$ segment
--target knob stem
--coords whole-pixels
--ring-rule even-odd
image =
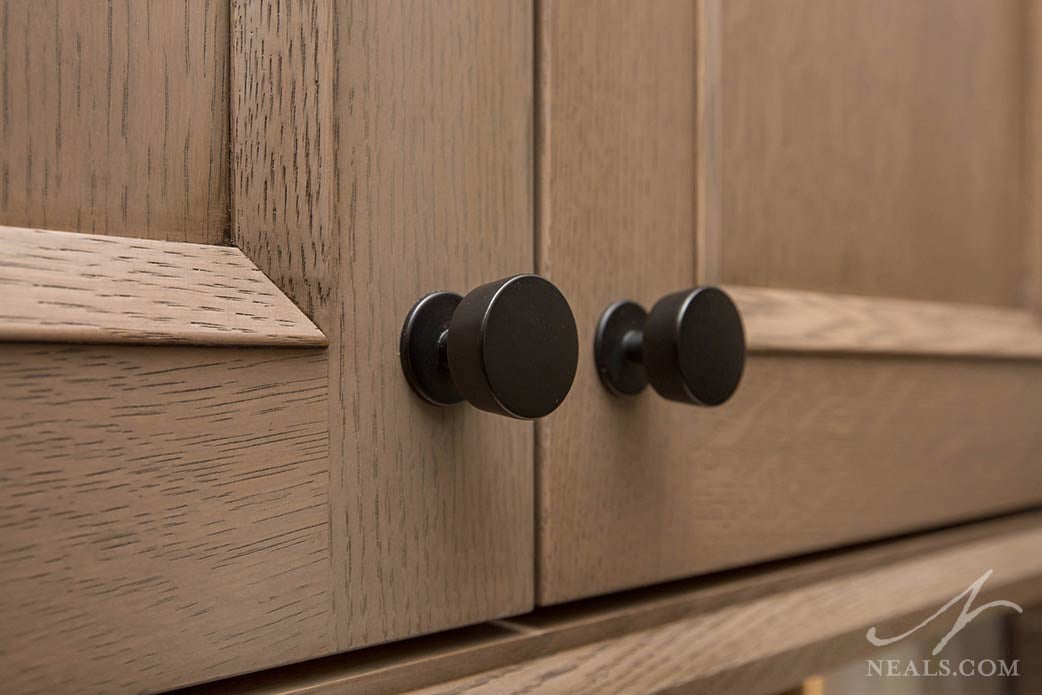
[[[448,343],[449,331],[444,329],[441,333],[438,339],[437,347],[438,357],[438,364],[447,370],[449,365],[448,356]]]
[[[635,330],[630,330],[623,335],[622,342],[623,351],[627,360],[638,364],[643,362],[644,344],[644,336],[643,331]]]

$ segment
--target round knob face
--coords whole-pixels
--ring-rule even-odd
[[[484,285],[467,294],[456,309],[449,326],[447,347],[448,365],[458,391],[474,406],[490,412],[526,419],[542,417],[556,409],[570,390],[577,367],[578,355],[578,339],[575,321],[569,305],[558,289],[547,280],[535,275],[520,275]]]
[[[649,381],[658,393],[668,399],[708,406],[721,405],[733,395],[742,377],[745,359],[745,335],[740,315],[734,303],[726,293],[716,287],[704,287],[668,295],[654,305],[644,328],[643,360]]]

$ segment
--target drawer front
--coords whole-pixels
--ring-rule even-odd
[[[465,2],[447,6],[378,1],[122,3],[0,2],[3,29],[4,120],[0,136],[0,443],[0,667],[6,692],[155,692],[527,611],[533,604],[533,425],[464,407],[437,409],[416,398],[403,378],[397,343],[408,308],[430,290],[460,290],[532,269],[532,5]]]
[[[543,8],[540,27],[539,268],[563,289],[576,311],[583,355],[575,387],[563,408],[539,425],[537,460],[539,535],[538,602],[548,604],[961,520],[1035,503],[1042,497],[1040,332],[1031,308],[1038,263],[1038,230],[1026,191],[1037,184],[1029,156],[1032,92],[1025,93],[1027,4],[863,2],[662,2],[641,6],[550,1]],[[708,282],[728,289],[743,314],[749,354],[736,396],[718,408],[699,408],[664,400],[649,388],[636,397],[609,396],[593,364],[594,329],[604,308],[626,298],[649,308],[661,297]]]

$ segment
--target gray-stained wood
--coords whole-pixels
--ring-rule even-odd
[[[867,627],[900,634],[993,569],[979,600],[1042,601],[1042,196],[1042,1],[827,0],[0,0],[0,692],[126,695],[170,691],[264,695],[591,693],[776,695],[811,673],[865,655]],[[491,414],[466,404],[438,409],[410,391],[399,356],[403,320],[418,299],[535,271],[556,284],[571,306],[581,343],[576,381],[560,408],[536,424]],[[718,409],[678,405],[651,391],[615,398],[601,384],[591,355],[597,319],[609,304],[629,298],[649,308],[663,296],[710,282],[730,292],[743,316],[749,352],[737,394]],[[1034,617],[1014,629],[1021,651],[1038,642]]]
[[[326,355],[321,350],[8,344],[0,346],[0,629],[0,668],[7,693],[121,693],[157,691],[331,652],[336,649],[331,614]]]
[[[128,0],[2,0],[0,14],[0,224],[210,244],[227,242],[229,227],[228,107],[229,3],[221,0],[150,1]]]
[[[840,8],[826,0],[661,2],[643,4],[546,0],[539,9],[537,267],[567,295],[577,319],[582,350],[576,384],[562,407],[537,425],[538,603],[551,604],[1022,507],[1042,502],[1042,443],[1037,414],[1042,411],[1042,330],[1024,306],[1026,262],[1020,150],[1024,140],[1022,3],[852,2]],[[610,396],[600,382],[590,354],[597,318],[609,303],[628,298],[649,307],[664,295],[709,281],[731,288],[742,311],[752,352],[735,398],[716,410],[667,402],[650,390],[629,400]]]
[[[330,508],[334,597],[330,608],[341,650],[523,612],[533,603],[533,424],[490,415],[465,405],[441,410],[426,404],[408,389],[397,352],[402,322],[415,300],[436,289],[464,292],[484,282],[532,270],[532,3],[473,0],[434,4],[379,0],[287,3],[237,1],[233,3],[234,240],[249,257],[313,318],[330,340]]]
[[[0,226],[0,341],[38,341],[107,343],[324,346],[326,338],[304,315],[239,249],[199,244],[118,238],[96,235],[4,227]]]

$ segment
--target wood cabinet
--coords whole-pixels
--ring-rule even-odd
[[[648,307],[666,294],[708,282],[729,290],[742,312],[751,353],[737,395],[718,409],[698,409],[666,401],[649,390],[636,398],[614,398],[600,385],[588,351],[567,403],[538,426],[539,602],[554,603],[991,514],[1036,503],[1042,495],[1042,405],[1039,324],[1030,309],[1039,303],[1038,179],[1031,148],[1037,146],[1037,66],[1029,36],[1031,3],[831,2],[826,1],[601,3],[548,0],[539,7],[538,268],[568,295],[580,323],[580,343],[590,352],[599,312],[616,299],[633,299]]]
[[[0,3],[3,89],[0,216],[0,461],[0,668],[7,692],[154,692],[526,611],[533,605],[533,425],[464,408],[438,410],[415,399],[402,377],[396,348],[401,322],[412,303],[431,289],[462,289],[532,268],[532,9],[529,3],[431,5],[378,2],[5,2]]]
[[[990,516],[1042,503],[1042,325],[1042,211],[1039,4],[884,0],[690,0],[622,1],[200,0],[161,3],[0,0],[0,669],[11,692],[157,692],[530,612],[544,606]],[[403,319],[418,298],[534,271],[554,282],[569,302],[580,332],[579,372],[559,410],[537,423],[422,402],[405,383],[398,351]],[[677,405],[649,391],[626,399],[608,394],[593,368],[593,330],[604,307],[623,298],[644,304],[700,284],[719,284],[738,302],[750,353],[736,397],[716,409]],[[527,656],[541,656],[539,616],[527,618]],[[1038,540],[1038,529],[1001,547],[1017,551]],[[1038,568],[1009,562],[1026,583]],[[700,618],[683,629],[712,640]],[[853,636],[860,611],[840,631]],[[544,664],[523,675],[538,684]],[[632,636],[612,648],[632,652]]]

